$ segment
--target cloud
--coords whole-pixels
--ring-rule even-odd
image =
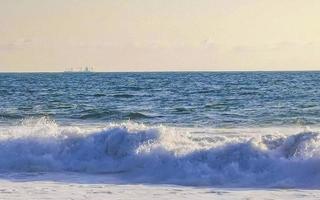
[[[13,50],[15,50],[23,48],[30,47],[32,45],[33,41],[32,39],[28,38],[20,38],[9,42],[0,44],[0,50],[8,51]]]

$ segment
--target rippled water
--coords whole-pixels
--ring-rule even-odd
[[[165,124],[179,126],[241,127],[245,126],[304,125],[320,123],[320,108],[319,104],[320,92],[320,72],[249,72],[219,73],[201,72],[189,73],[184,73],[34,73],[0,74],[0,123],[12,123],[25,118],[47,116],[61,122],[109,122],[129,120],[151,124]]]

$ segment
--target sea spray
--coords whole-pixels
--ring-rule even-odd
[[[150,127],[142,124],[131,123],[109,124],[102,128],[66,126],[61,126],[45,117],[38,120],[25,120],[21,125],[5,127],[0,130],[0,170],[4,172],[72,172],[101,174],[106,176],[111,173],[128,182],[165,183],[188,185],[202,185],[250,187],[320,187],[320,134],[315,132],[304,132],[291,135],[285,134],[274,134],[245,136],[241,135],[191,134],[182,129],[159,126]]]

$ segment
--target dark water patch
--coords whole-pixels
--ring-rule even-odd
[[[204,107],[204,108],[209,109],[226,110],[224,109],[226,109],[230,106],[229,105],[225,103],[213,103],[209,104],[206,104]]]
[[[259,95],[259,93],[255,91],[241,91],[240,94],[243,95],[249,95],[247,96],[254,95]]]
[[[130,86],[125,88],[130,91],[139,91],[145,89],[141,87],[131,86]]]
[[[22,119],[24,116],[20,114],[14,113],[1,113],[0,111],[0,118],[5,119]]]
[[[54,108],[59,109],[69,109],[76,108],[76,105],[58,105]]]
[[[178,107],[176,108],[175,108],[173,112],[179,114],[188,114],[194,112],[194,109],[192,108]]]
[[[79,119],[104,119],[109,118],[120,115],[121,113],[117,111],[113,110],[103,109],[89,109],[91,110],[82,111],[79,117]]]
[[[63,104],[56,103],[48,105],[48,109],[73,109],[77,107],[76,105],[70,104]]]
[[[197,90],[199,91],[190,92],[190,94],[207,94],[216,93],[220,91],[218,90]]]
[[[113,97],[118,98],[130,98],[134,97],[134,95],[128,94],[117,94],[113,95]]]
[[[9,95],[11,93],[9,91],[4,89],[0,89],[0,95]]]
[[[302,104],[298,106],[303,109],[307,109],[316,108],[316,107],[320,108],[319,105],[318,105],[314,103],[315,104],[308,103],[304,103],[306,104]]]
[[[131,112],[127,114],[127,117],[130,119],[141,119],[154,118],[154,116],[147,115],[139,112]]]
[[[33,110],[33,107],[31,106],[22,106],[17,109],[20,111],[29,111]]]
[[[98,93],[91,96],[97,97],[101,97],[106,96],[106,94]]]

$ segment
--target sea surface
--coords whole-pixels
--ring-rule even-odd
[[[280,188],[320,188],[320,136],[319,132],[320,112],[320,72],[156,72],[154,73],[0,73],[0,176],[5,179],[9,177],[18,177],[22,174],[47,173],[70,173],[96,175],[109,180],[111,176],[122,183],[139,183],[172,184],[198,186]]]
[[[0,74],[0,123],[7,124],[26,118],[47,116],[62,123],[69,122],[89,123],[94,122],[116,122],[128,120],[150,124],[161,124],[179,126],[237,127],[295,125],[303,125],[316,124],[320,122],[320,72],[250,72],[218,73],[202,72],[190,73],[183,73],[32,73]]]

